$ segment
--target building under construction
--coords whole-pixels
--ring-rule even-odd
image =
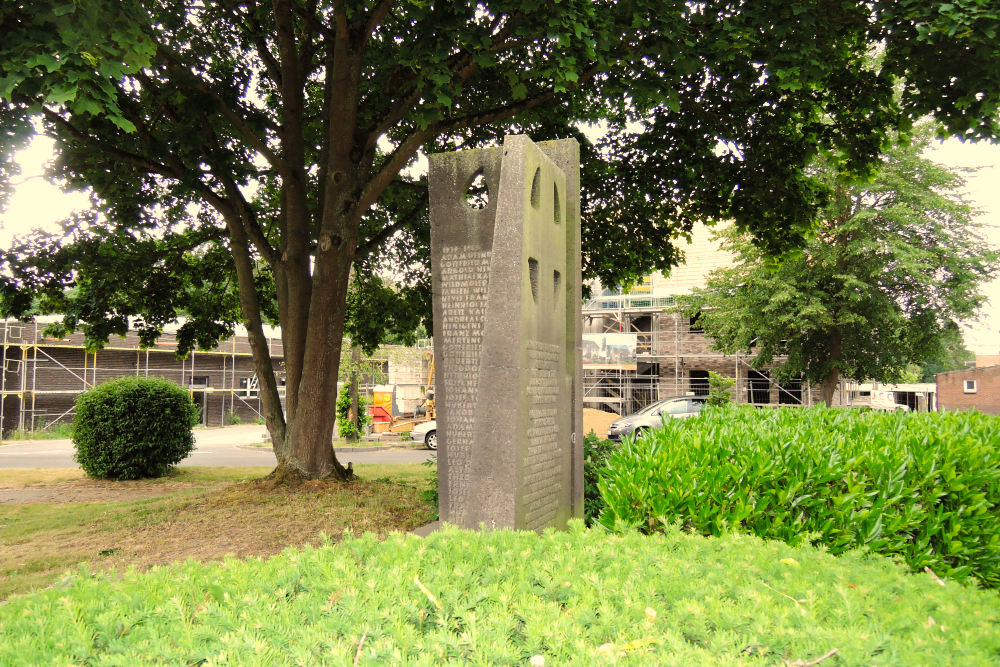
[[[779,382],[764,371],[750,367],[751,356],[723,354],[712,349],[712,340],[690,319],[679,314],[665,311],[673,304],[672,298],[638,294],[622,295],[607,294],[588,300],[584,308],[584,401],[586,406],[620,414],[630,414],[661,398],[672,396],[709,394],[709,371],[735,380],[734,397],[737,402],[761,405],[812,405],[818,402],[818,391],[799,380]],[[620,341],[620,348],[634,347],[634,358],[623,351],[617,359],[597,360],[587,353],[587,347],[598,349]]]
[[[797,380],[780,383],[767,372],[750,367],[752,356],[722,354],[712,348],[712,341],[692,319],[668,310],[674,305],[674,297],[704,285],[709,271],[731,263],[731,256],[718,248],[705,228],[698,228],[686,252],[686,261],[665,277],[658,274],[648,277],[625,294],[593,285],[594,296],[584,304],[584,398],[585,406],[627,415],[661,398],[682,395],[708,395],[709,371],[734,380],[736,402],[760,405],[813,405],[819,401],[819,390]]]
[[[685,263],[677,267],[666,277],[655,273],[624,294],[592,285],[594,296],[584,304],[584,401],[586,406],[625,415],[630,414],[659,399],[672,396],[709,394],[709,372],[735,380],[734,398],[737,402],[765,406],[808,406],[822,403],[819,388],[801,380],[778,381],[767,369],[756,369],[751,366],[753,354],[724,354],[713,349],[713,342],[698,326],[696,320],[672,311],[674,297],[705,285],[708,274],[714,269],[729,265],[733,259],[712,240],[708,230],[703,227],[695,230],[691,244],[685,250]],[[841,381],[834,397],[834,405],[924,411],[937,409],[934,384],[878,385]]]
[[[14,430],[36,431],[54,424],[71,422],[77,395],[109,379],[122,376],[163,377],[189,389],[201,413],[201,424],[208,426],[254,421],[262,416],[258,384],[246,336],[233,336],[211,351],[193,351],[185,358],[177,358],[175,335],[165,332],[152,348],[141,348],[137,333],[131,332],[123,338],[114,338],[99,351],[88,351],[79,332],[60,339],[43,337],[44,322],[1,321],[2,359],[0,419],[4,436]],[[283,395],[283,351],[280,337],[270,337],[268,343],[280,389]]]

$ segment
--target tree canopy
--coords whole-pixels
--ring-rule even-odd
[[[971,316],[985,299],[979,288],[999,271],[1000,253],[989,247],[975,229],[972,210],[960,197],[961,175],[921,157],[929,138],[895,146],[886,152],[869,182],[853,182],[823,160],[817,164],[817,173],[828,180],[835,194],[818,221],[816,231],[804,247],[780,259],[765,256],[742,231],[731,229],[723,232],[724,246],[735,254],[735,265],[711,273],[706,286],[678,299],[680,309],[697,319],[721,351],[754,353],[752,364],[759,369],[775,364],[780,377],[803,377],[820,386],[828,406],[840,377],[861,381],[897,382],[911,365],[949,357],[962,342],[956,321]]]
[[[937,374],[966,368],[976,360],[976,354],[965,347],[962,331],[957,327],[949,331],[945,332],[941,346],[938,352],[918,365],[909,367],[918,382],[933,383]]]
[[[58,155],[51,175],[70,188],[91,188],[95,210],[67,222],[64,234],[25,238],[3,254],[0,305],[3,315],[25,316],[34,300],[98,343],[133,321],[149,340],[180,311],[188,315],[179,335],[181,345],[204,345],[242,321],[249,331],[280,471],[298,476],[345,475],[330,449],[340,342],[345,327],[349,277],[377,292],[354,299],[400,313],[429,303],[427,190],[417,167],[420,154],[498,142],[504,133],[523,132],[538,140],[578,136],[583,142],[584,272],[611,285],[677,263],[680,254],[671,241],[702,220],[729,219],[771,251],[794,245],[832,191],[805,169],[819,153],[842,156],[841,169],[863,172],[892,131],[930,113],[951,133],[974,139],[999,137],[1000,53],[996,45],[1000,14],[993,0],[838,2],[665,2],[661,0],[503,0],[469,3],[410,0],[217,0],[11,0],[0,4],[0,192],[13,172],[12,151],[36,131],[55,137]],[[282,412],[261,327],[265,321],[281,323],[288,397]],[[389,265],[401,276],[398,289],[378,292],[379,276]],[[588,123],[600,127],[604,137],[592,144],[580,132]],[[358,333],[379,334],[362,322]]]

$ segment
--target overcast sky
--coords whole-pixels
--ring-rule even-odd
[[[80,193],[65,194],[40,177],[45,162],[51,158],[52,144],[47,138],[39,137],[19,156],[22,172],[17,189],[6,212],[0,215],[0,245],[6,247],[14,235],[25,233],[33,228],[51,228],[73,210],[87,207],[87,199]],[[956,140],[950,140],[931,151],[928,157],[950,167],[977,168],[977,172],[966,175],[969,201],[984,212],[977,220],[983,233],[994,247],[1000,247],[1000,146],[987,144],[963,144]],[[968,347],[979,354],[1000,354],[1000,278],[984,288],[988,301],[978,321],[966,323],[965,339]]]

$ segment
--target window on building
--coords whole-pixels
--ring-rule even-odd
[[[802,386],[803,384],[801,379],[791,379],[783,382],[778,386],[778,403],[789,405],[802,405]]]
[[[255,373],[253,376],[240,378],[239,383],[240,388],[243,389],[244,396],[249,397],[255,397],[259,396],[259,382]]]
[[[696,396],[707,396],[709,393],[709,372],[704,370],[693,370],[689,372],[690,384],[690,391]]]
[[[964,393],[977,393],[977,380],[964,380],[963,387]]]
[[[209,376],[191,376],[190,386],[202,386],[207,387],[209,384]]]
[[[751,369],[750,368],[747,375],[749,402],[755,404],[766,404],[770,403],[770,380],[767,374]]]
[[[643,315],[632,318],[629,325],[630,332],[635,333],[637,338],[636,347],[636,355],[651,355],[654,353],[653,346],[653,337],[652,332],[653,320],[651,315]]]
[[[689,318],[689,333],[703,333],[704,331],[699,321],[701,314],[700,312],[693,316]]]

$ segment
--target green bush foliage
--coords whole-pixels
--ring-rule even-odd
[[[367,409],[367,399],[363,392],[358,392],[358,409],[357,424],[349,419],[351,404],[351,399],[349,391],[349,385],[345,384],[340,391],[336,404],[336,420],[338,435],[342,438],[349,440],[354,440],[362,436],[371,419]]]
[[[1000,653],[1000,606],[995,593],[949,583],[941,588],[929,574],[912,575],[891,561],[853,552],[839,559],[811,547],[797,547],[738,534],[712,539],[671,530],[664,534],[616,536],[575,523],[565,532],[464,531],[448,528],[425,539],[395,533],[383,541],[372,535],[345,538],[338,544],[287,551],[273,559],[179,564],[142,573],[72,574],[58,587],[15,599],[0,607],[0,665],[74,664],[343,665],[528,665],[604,664],[753,665],[806,664],[836,648],[835,665],[992,664]]]
[[[610,441],[599,437],[592,429],[584,438],[583,445],[584,458],[583,463],[584,491],[584,509],[586,525],[591,526],[595,524],[604,506],[604,502],[598,484],[599,477],[606,466],[608,458],[615,448],[614,444]]]
[[[713,371],[709,371],[709,379],[708,377],[709,391],[706,403],[707,405],[716,407],[728,404],[732,401],[731,389],[735,384],[735,379],[725,377]]]
[[[188,392],[176,384],[160,378],[123,377],[108,381],[79,396],[76,403],[72,437],[76,448],[75,458],[87,474],[93,477],[121,480],[161,476],[191,453],[194,447],[192,428],[198,421],[199,413]]]
[[[1000,419],[976,413],[882,413],[820,408],[763,410],[745,406],[706,409],[698,419],[668,420],[648,438],[627,442],[611,456],[600,489],[607,506],[599,521],[614,530],[635,529],[652,533],[675,521],[703,534],[719,535],[733,528],[796,545],[806,540],[825,546],[835,555],[863,545],[875,553],[898,556],[917,572],[927,567],[938,574],[960,580],[971,576],[990,588],[1000,584]]]

